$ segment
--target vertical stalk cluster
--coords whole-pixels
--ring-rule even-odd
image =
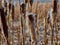
[[[4,12],[4,7],[3,8],[1,1],[0,3],[0,7],[1,19],[2,24],[3,28],[4,34],[7,40],[7,45],[9,45],[8,38],[8,28],[6,20],[6,17],[4,17],[8,14],[4,14],[7,12],[5,10]],[[4,5],[6,8],[6,4]],[[4,3],[4,0],[0,0],[3,1]]]

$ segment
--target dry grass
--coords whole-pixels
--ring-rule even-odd
[[[52,4],[48,3],[44,4],[40,3],[33,3],[32,10],[32,12],[37,14],[38,18],[37,20],[41,20],[40,19],[42,20],[44,16],[45,18],[47,15],[47,13],[50,7],[53,7]],[[18,4],[16,4],[15,8],[15,12],[14,16],[15,20],[17,20],[19,16],[20,12],[20,8]],[[60,4],[58,4],[58,19],[60,22]],[[39,24],[41,24],[39,21],[38,27],[40,27]],[[19,30],[21,31],[20,28]],[[22,39],[21,36],[20,38]],[[20,21],[20,23],[21,23],[21,22]],[[39,30],[38,29],[38,31],[39,31]],[[29,31],[29,33],[30,33],[30,32]],[[26,35],[25,34],[25,36],[26,36]],[[29,38],[30,38],[30,37],[29,36]],[[38,38],[37,37],[37,39],[38,39]],[[20,40],[20,42],[21,42],[21,41]],[[29,43],[30,43],[30,42],[29,41]],[[39,45],[40,45],[40,44],[39,43]]]

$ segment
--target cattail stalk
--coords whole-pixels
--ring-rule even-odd
[[[7,45],[9,45],[8,38],[8,27],[6,22],[6,18],[4,12],[4,10],[1,4],[2,4],[0,1],[0,7],[1,19],[2,24],[3,28],[4,34],[7,40]]]
[[[39,34],[38,33],[38,16],[39,18],[38,14],[39,15],[37,10],[39,2],[37,2],[36,7],[36,11],[35,11],[37,18],[37,29],[36,33],[37,37],[36,35],[37,38]]]
[[[31,41],[32,45],[36,45],[36,39],[35,30],[33,24],[34,23],[30,20],[30,16],[29,19],[29,24],[30,22],[29,26],[30,24],[29,28],[30,26],[31,37],[32,43]],[[33,20],[33,19],[32,18],[32,20]]]
[[[32,11],[33,0],[29,0],[31,8],[31,13]]]
[[[23,8],[20,4],[20,0],[19,0],[19,4],[20,8],[19,6],[20,14],[21,18],[19,19],[21,20],[20,23],[22,25],[20,25],[22,29],[22,40],[20,40],[20,43],[19,45],[23,44],[21,45],[25,45],[25,40],[24,42],[25,39],[24,38],[23,27],[23,16],[21,14],[24,10],[23,11],[20,9],[24,9]],[[20,36],[19,35],[19,37],[20,37]],[[21,44],[21,42],[22,42],[22,43]]]
[[[22,11],[21,9],[22,15],[21,16],[21,20],[22,32],[22,45],[25,45],[25,28],[24,30],[25,26],[25,21],[26,15],[25,17],[26,11],[26,7],[25,9],[26,6],[24,2],[21,6]]]
[[[12,0],[9,0],[9,15],[8,19],[9,17],[8,23],[10,27],[13,27],[12,25],[14,24],[12,23],[11,25],[12,20],[13,22],[12,16]],[[12,45],[13,45],[13,38],[12,38],[11,42],[12,40]],[[13,35],[11,36],[13,37]],[[9,39],[10,40],[10,36]],[[9,42],[10,42],[11,41],[9,41]],[[11,44],[10,43],[10,45],[11,45]]]
[[[54,20],[53,20],[55,28],[56,34],[56,40],[55,44],[58,45],[58,33],[57,22],[57,6],[58,0],[54,0],[54,4],[53,11],[53,16]]]
[[[45,27],[44,38],[44,45],[48,45],[47,33],[47,19],[46,16],[44,21],[45,23]]]

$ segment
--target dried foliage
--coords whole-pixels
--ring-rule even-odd
[[[10,37],[9,40],[11,39],[13,43],[13,45],[15,45],[16,44],[16,42],[14,42],[14,39],[13,39],[14,37],[13,37],[15,35],[16,38],[18,38],[18,40],[16,39],[18,43],[18,45],[20,45],[21,42],[21,45],[22,45],[22,41],[24,41],[22,39],[23,36],[24,36],[26,42],[25,42],[25,45],[33,45],[31,44],[31,35],[30,35],[30,32],[27,30],[27,31],[25,31],[26,29],[23,26],[25,32],[24,32],[25,34],[22,36],[22,27],[21,27],[22,25],[21,25],[21,18],[19,16],[24,15],[22,13],[20,13],[20,7],[18,3],[15,5],[15,8],[14,8],[14,19],[15,19],[15,21],[18,20],[20,18],[20,20],[18,21],[19,23],[18,24],[19,26],[16,27],[15,29],[13,29],[14,28],[14,26],[12,26],[12,24],[10,26],[12,26],[12,29],[9,29],[9,30],[12,30],[11,33],[9,33],[9,35]],[[52,7],[53,8],[53,5],[49,3],[42,4],[42,3],[33,3],[33,5],[32,5],[32,12],[37,14],[37,20],[38,22],[37,21],[38,33],[39,34],[38,37],[36,37],[36,39],[37,41],[35,43],[37,43],[37,45],[40,45],[41,42],[40,42],[40,39],[41,38],[40,35],[41,35],[40,32],[42,29],[41,29],[41,25],[43,25],[42,28],[44,27],[44,19],[47,16],[48,11]],[[58,22],[60,22],[60,4],[58,4]],[[28,27],[31,26],[30,28],[32,28],[32,33],[34,32],[32,26],[30,25]],[[18,40],[21,40],[18,42]],[[9,15],[11,15],[10,13]],[[15,24],[13,23],[13,25]],[[11,42],[10,40],[9,42]],[[42,44],[44,44],[43,42]],[[11,27],[8,27],[11,28]],[[37,35],[34,35],[37,36]],[[35,38],[35,37],[32,37]],[[49,40],[49,39],[46,39]],[[29,9],[29,10],[31,10]],[[10,17],[10,18],[12,18]],[[21,26],[19,27],[19,26]],[[16,28],[18,28],[16,29]],[[37,33],[36,31],[35,31]],[[33,36],[33,34],[32,35]],[[19,36],[21,36],[19,37]],[[21,38],[19,39],[19,38]],[[31,8],[31,7],[30,7]],[[10,22],[9,22],[10,23]],[[16,23],[17,24],[17,23]],[[26,27],[27,28],[27,27]],[[28,33],[27,32],[28,32]],[[17,33],[17,34],[16,33]],[[15,34],[16,34],[16,35]],[[20,34],[20,35],[19,34]],[[1,36],[1,35],[0,35]],[[44,37],[44,36],[43,36]],[[26,39],[27,38],[27,39]],[[60,39],[60,38],[59,38]],[[1,39],[0,39],[1,40]],[[33,39],[32,39],[33,40]],[[43,39],[44,40],[44,39]],[[29,44],[28,44],[29,43]]]

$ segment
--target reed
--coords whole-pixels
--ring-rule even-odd
[[[31,43],[31,45],[36,45],[36,41],[37,39],[40,39],[39,35],[40,36],[40,34],[39,34],[40,32],[39,33],[40,29],[39,28],[40,28],[40,25],[39,24],[41,24],[40,20],[42,20],[44,18],[45,22],[44,22],[45,30],[44,30],[44,45],[48,45],[48,41],[49,41],[49,39],[47,35],[47,25],[49,25],[47,22],[49,20],[47,19],[47,13],[48,13],[48,11],[50,9],[51,6],[53,7],[53,12],[52,15],[53,15],[53,18],[54,20],[53,20],[53,24],[50,23],[50,27],[49,28],[51,28],[51,33],[52,33],[50,42],[51,41],[51,45],[54,45],[53,41],[56,43],[56,45],[58,45],[58,27],[57,27],[57,23],[60,22],[60,5],[58,4],[58,2],[56,2],[55,0],[53,4],[50,4],[50,3],[45,3],[45,4],[42,4],[42,3],[38,2],[37,3],[34,3],[33,0],[23,0],[26,1],[22,5],[20,5],[20,0],[19,0],[19,2],[16,2],[19,3],[19,4],[16,4],[16,5],[12,5],[12,0],[9,0],[9,3],[8,4],[6,2],[4,2],[4,0],[3,0],[3,2],[5,3],[5,6],[4,6],[4,11],[2,9],[3,13],[1,13],[1,15],[7,15],[8,17],[7,21],[4,21],[6,25],[5,26],[6,26],[6,30],[8,30],[8,28],[7,27],[10,27],[11,26],[13,28],[13,25],[14,23],[11,24],[11,22],[13,22],[15,21],[18,20],[18,17],[21,19],[18,21],[19,22],[19,26],[17,27],[17,29],[15,28],[14,29],[16,29],[16,33],[17,33],[18,45],[25,45],[25,41],[27,41],[25,40],[27,38],[25,37],[26,36],[25,33],[27,32],[25,31],[25,26],[27,26],[25,25],[27,23],[25,22],[27,17],[28,17],[28,19],[29,21],[27,21],[29,24],[27,28],[29,27],[29,30],[30,32],[29,33],[31,33],[30,37],[31,37],[31,39],[32,41],[28,43]],[[29,16],[26,17],[26,12],[28,12],[28,11],[26,11],[26,4],[30,4],[30,6],[28,7],[29,12],[35,13],[37,17],[37,31],[35,32],[35,29],[33,28],[33,21],[29,20]],[[12,45],[14,45],[14,41],[13,38],[11,39],[11,37],[13,37],[13,35],[11,37],[9,37],[10,34],[6,31],[8,36],[5,37],[10,38],[10,39],[7,40],[10,42],[10,39],[11,39],[11,40],[13,44]],[[55,31],[56,31],[55,34],[56,34],[56,39],[54,40],[54,29],[53,28],[55,28]],[[6,16],[4,18],[2,18],[2,16],[1,16],[1,21],[2,21],[2,19],[5,19],[6,20],[5,18],[6,18]],[[20,31],[22,32],[22,36],[20,36]],[[0,8],[2,8],[2,5],[0,4]],[[8,21],[8,26],[7,26],[7,21]],[[5,14],[3,14],[5,10]],[[6,13],[9,12],[9,14]],[[57,14],[57,12],[59,13]],[[31,17],[30,19],[32,19]],[[23,38],[21,39],[21,37]],[[37,42],[37,44],[39,43]],[[58,15],[58,16],[55,16]],[[3,25],[3,22],[2,22]],[[4,30],[4,27],[3,27]],[[22,28],[22,31],[21,28]],[[9,10],[7,11],[7,10]],[[21,16],[19,17],[19,16]],[[59,17],[57,18],[57,17]],[[57,21],[59,21],[57,22]],[[55,26],[53,27],[53,26]],[[12,31],[14,31],[12,30]],[[21,40],[23,40],[21,41]],[[41,41],[39,40],[39,41]],[[21,17],[21,18],[20,17]],[[19,29],[20,28],[20,29]],[[36,34],[36,35],[35,35]],[[56,42],[55,42],[56,41]],[[21,43],[22,43],[22,44]],[[8,45],[8,44],[7,44]]]

